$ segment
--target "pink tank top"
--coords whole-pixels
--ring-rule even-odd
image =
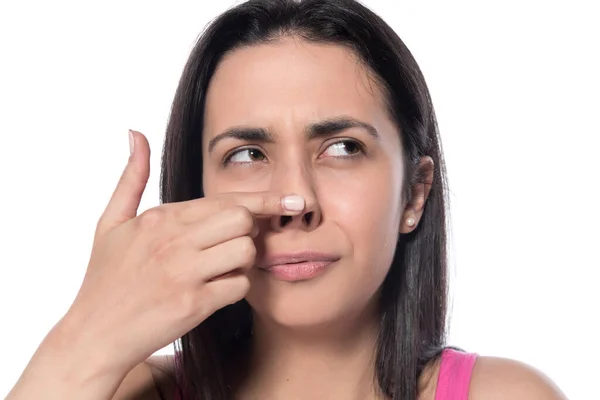
[[[468,400],[468,394],[472,371],[476,360],[477,354],[460,352],[452,349],[445,349],[442,354],[439,373],[436,390],[435,400]],[[177,390],[175,396],[175,400],[182,400],[179,390]]]
[[[461,352],[451,349],[445,349],[442,354],[436,390],[435,400],[468,400],[468,395],[470,382],[473,368],[478,354]]]

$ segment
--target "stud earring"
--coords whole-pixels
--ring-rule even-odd
[[[413,227],[415,225],[415,221],[414,218],[407,218],[406,223],[409,227]]]

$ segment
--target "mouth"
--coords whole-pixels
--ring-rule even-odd
[[[280,254],[271,255],[265,258],[258,268],[262,271],[269,274],[276,279],[290,282],[305,281],[315,278],[325,272],[329,267],[341,258],[337,255],[312,251],[307,252]]]

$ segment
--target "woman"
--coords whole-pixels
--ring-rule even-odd
[[[444,165],[433,107],[423,76],[406,46],[380,18],[353,0],[253,0],[228,11],[213,22],[193,50],[177,90],[165,142],[162,165],[162,205],[135,216],[149,175],[149,144],[140,132],[130,132],[131,155],[123,176],[98,224],[87,274],[73,305],[42,343],[8,398],[12,400],[44,398],[77,399],[424,399],[560,399],[565,397],[539,371],[509,360],[481,357],[445,346],[446,289],[446,191]],[[149,356],[181,337],[176,358]]]

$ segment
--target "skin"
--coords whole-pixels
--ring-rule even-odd
[[[205,221],[188,229],[186,240],[203,241],[223,241],[220,252],[209,249],[199,254],[207,260],[206,266],[217,266],[224,255],[238,254],[230,237],[251,235],[256,249],[254,267],[245,261],[244,274],[213,281],[207,279],[223,270],[190,281],[188,274],[207,272],[194,266],[135,286],[141,293],[165,307],[164,299],[170,298],[176,311],[181,290],[189,290],[185,302],[193,316],[171,312],[153,315],[149,302],[118,302],[122,311],[88,317],[89,309],[101,314],[115,294],[115,281],[103,282],[102,277],[118,272],[133,282],[182,265],[183,258],[175,258],[169,268],[148,269],[146,259],[139,262],[142,273],[136,275],[133,261],[116,270],[103,271],[117,263],[115,259],[88,273],[87,292],[84,286],[72,311],[46,338],[9,399],[43,398],[50,393],[63,393],[56,398],[159,399],[159,390],[170,400],[174,393],[172,356],[151,357],[122,373],[102,352],[90,359],[90,342],[105,350],[113,348],[108,339],[122,341],[125,336],[114,336],[114,326],[123,327],[144,316],[130,330],[151,326],[179,327],[205,318],[189,305],[215,303],[201,312],[207,315],[244,292],[255,313],[255,335],[246,375],[241,379],[237,399],[283,398],[382,399],[372,381],[378,290],[388,270],[397,236],[417,227],[430,187],[426,184],[414,185],[412,198],[402,202],[402,152],[398,129],[386,114],[381,93],[367,71],[348,50],[337,46],[306,43],[291,37],[274,43],[235,50],[224,59],[209,86],[204,137],[204,188],[208,199],[185,205],[165,205],[161,214],[155,211],[140,220],[133,219],[148,176],[149,146],[144,136],[136,132],[136,151],[123,177],[103,218],[106,238],[99,233],[98,243],[126,240],[138,230],[154,235],[171,226],[171,244],[157,235],[158,252],[147,259],[165,263],[185,249],[196,249],[198,244],[173,239],[182,228],[173,229],[176,220]],[[469,399],[565,399],[564,395],[538,370],[511,360],[479,356],[472,376]],[[317,250],[335,253],[340,259],[318,279],[294,284],[277,281],[256,268],[264,257],[277,251]],[[305,209],[299,214],[281,212],[276,194],[267,211],[259,199],[223,197],[233,192],[297,193],[305,199]],[[371,125],[377,133],[376,139],[363,128],[354,127],[309,140],[304,133],[311,124],[342,116]],[[209,147],[209,143],[231,127],[266,128],[273,135],[270,143],[227,138]],[[434,400],[439,365],[431,364],[420,377],[420,400]],[[135,342],[119,348],[138,351],[130,359],[163,346],[159,339],[132,333]],[[90,329],[82,339],[81,326],[110,318],[122,318],[104,329]],[[222,165],[228,155],[246,145],[261,151],[236,153],[235,164]],[[331,146],[342,139],[359,141],[365,147],[364,157],[351,145]],[[424,157],[418,166],[431,178],[432,160]],[[256,226],[239,205],[255,210]],[[203,282],[203,299],[195,299],[198,281]],[[178,288],[155,298],[154,293],[177,284]],[[230,230],[242,220],[247,226],[235,233]],[[111,257],[116,247],[95,251]],[[127,253],[136,260],[142,251],[135,248]],[[160,340],[168,341],[181,333],[174,331]],[[170,214],[169,225],[155,225]],[[230,232],[218,240],[214,237],[225,231],[228,223]],[[414,227],[406,224],[407,218],[414,218]],[[155,342],[140,344],[140,337]],[[230,298],[218,298],[218,293],[229,294]],[[173,280],[165,286],[163,277]],[[175,318],[171,324],[164,316]]]
[[[389,269],[402,220],[403,206],[401,196],[403,165],[398,129],[386,113],[381,94],[363,68],[346,49],[335,46],[314,45],[289,39],[276,44],[240,49],[224,59],[211,81],[207,95],[204,138],[204,188],[207,196],[232,191],[274,190],[302,195],[306,202],[304,213],[293,217],[285,226],[279,216],[260,221],[260,232],[257,238],[258,262],[266,254],[304,250],[314,250],[337,254],[341,259],[326,274],[312,281],[294,284],[279,281],[257,269],[249,271],[250,290],[246,298],[255,312],[255,340],[248,375],[240,398],[278,398],[290,393],[303,393],[310,398],[366,398],[372,395],[372,359],[377,331],[376,293]],[[377,132],[377,139],[364,128],[355,127],[336,132],[327,137],[307,138],[305,132],[311,124],[342,117],[350,118],[371,125]],[[227,138],[217,142],[212,151],[208,151],[210,141],[231,127],[263,128],[272,134],[272,143]],[[230,164],[223,165],[223,159],[241,148]],[[349,139],[364,145],[364,154],[355,149]],[[406,213],[417,217],[421,210],[410,209]],[[313,214],[310,224],[302,217]],[[257,150],[249,154],[248,147]]]

